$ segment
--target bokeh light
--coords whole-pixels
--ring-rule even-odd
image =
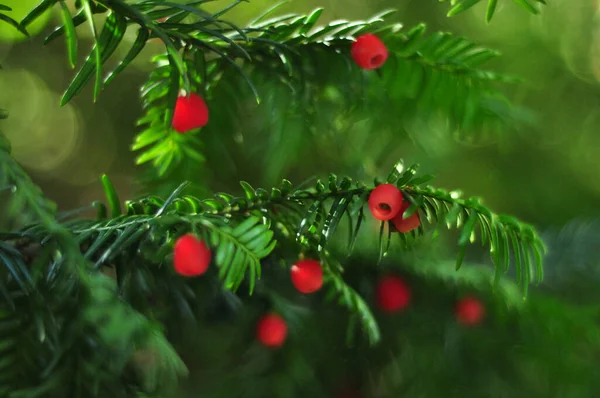
[[[20,162],[33,170],[46,173],[52,171],[67,159],[76,148],[79,137],[77,114],[71,104],[61,108],[56,107],[59,101],[58,96],[49,89],[43,80],[33,73],[23,69],[5,70],[0,74],[0,103],[9,105],[10,117],[5,121],[3,130],[12,144],[14,157]]]

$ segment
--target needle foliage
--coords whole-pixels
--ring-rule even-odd
[[[132,148],[150,186],[171,187],[169,195],[148,195],[122,201],[108,175],[101,178],[105,199],[92,204],[96,217],[60,214],[11,155],[9,141],[0,132],[0,189],[10,202],[6,217],[11,228],[0,232],[0,394],[12,398],[59,397],[173,397],[189,367],[201,368],[192,397],[324,397],[340,393],[342,386],[369,397],[551,397],[586,397],[598,390],[598,376],[592,365],[600,347],[594,314],[550,297],[542,290],[529,293],[529,285],[542,282],[546,245],[533,226],[508,215],[495,213],[478,198],[463,198],[459,190],[450,191],[430,185],[435,176],[420,173],[417,165],[392,164],[388,176],[369,181],[333,174],[294,186],[287,178],[269,188],[256,188],[243,180],[236,192],[219,192],[202,197],[188,192],[197,181],[177,181],[178,170],[199,171],[212,148],[195,132],[181,136],[170,127],[179,90],[201,93],[212,109],[251,103],[254,110],[275,119],[265,143],[270,151],[289,155],[278,143],[291,120],[303,119],[299,133],[318,143],[324,130],[340,133],[335,115],[346,115],[345,124],[371,120],[362,126],[371,131],[381,119],[402,126],[424,116],[442,120],[450,134],[473,141],[506,134],[521,121],[523,112],[503,94],[503,87],[519,80],[485,68],[499,54],[468,39],[443,32],[426,33],[423,23],[408,29],[389,21],[391,10],[364,21],[339,21],[320,25],[321,8],[307,15],[275,16],[276,6],[242,27],[224,19],[238,0],[213,13],[203,9],[203,2],[76,0],[74,10],[61,0],[42,0],[21,22],[11,19],[8,6],[0,5],[0,20],[26,33],[27,27],[51,7],[59,11],[63,22],[45,40],[65,39],[69,64],[78,69],[60,101],[66,104],[92,83],[94,99],[132,63],[151,39],[159,39],[165,47],[141,92],[143,112]],[[372,190],[382,183],[394,184],[410,203],[404,218],[417,214],[422,225],[407,234],[399,233],[390,222],[374,223],[365,205]],[[210,270],[203,278],[184,278],[173,271],[173,249],[176,239],[191,232],[209,244],[213,255]],[[394,318],[377,311],[374,288],[379,277],[399,274],[410,284],[413,300],[407,312]],[[375,32],[386,44],[391,54],[383,69],[367,73],[354,67],[349,50],[355,36]],[[301,256],[320,260],[325,282],[322,291],[309,297],[299,295],[289,284],[290,266]],[[254,335],[257,318],[269,311],[279,312],[291,330],[285,346],[276,352],[257,345]],[[486,322],[468,331],[454,319],[454,303],[466,294],[478,296],[486,306]],[[455,239],[456,260],[450,264],[433,249],[425,255],[414,248],[436,247],[436,237],[445,229],[444,239]],[[82,24],[92,32],[94,45],[83,64],[76,66],[79,50],[77,33]],[[106,75],[104,66],[122,44],[130,47],[114,70]],[[488,253],[488,265],[464,264],[469,249]],[[457,15],[480,1],[452,1],[449,15]],[[206,127],[228,131],[238,116],[233,114],[224,123]],[[498,2],[488,0],[487,20],[491,20]],[[129,29],[137,30],[133,43],[124,43]],[[514,1],[535,14],[533,2]]]

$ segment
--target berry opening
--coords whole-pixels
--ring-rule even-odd
[[[370,62],[372,67],[377,67],[383,64],[385,60],[385,58],[383,55],[379,54],[371,58],[371,62]]]
[[[380,203],[379,202],[378,207],[384,215],[389,215],[392,209],[391,208],[388,203]]]

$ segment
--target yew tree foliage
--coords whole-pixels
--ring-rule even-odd
[[[55,6],[62,16],[62,23],[45,41],[64,38],[70,65],[75,67],[78,51],[77,29],[84,24],[93,32],[94,46],[62,96],[63,105],[92,83],[94,99],[137,57],[150,39],[160,39],[165,47],[140,94],[145,113],[138,118],[140,129],[132,147],[149,183],[175,187],[167,198],[151,195],[122,202],[107,175],[101,178],[107,203],[95,202],[96,219],[56,214],[54,207],[11,156],[9,142],[0,133],[0,188],[10,191],[11,203],[7,217],[18,218],[18,228],[0,233],[0,397],[130,397],[167,396],[187,369],[170,340],[173,324],[201,322],[196,334],[216,343],[199,346],[200,354],[214,359],[201,390],[206,396],[234,396],[226,391],[236,385],[250,397],[310,395],[325,396],[332,380],[362,369],[364,381],[374,376],[378,381],[362,390],[372,396],[433,394],[448,383],[457,367],[451,360],[478,361],[477,355],[500,356],[507,367],[527,367],[521,356],[473,342],[456,342],[472,348],[468,356],[460,349],[438,368],[414,361],[405,353],[419,349],[418,341],[436,316],[449,318],[457,289],[474,285],[489,302],[508,303],[508,308],[490,308],[490,312],[510,312],[508,323],[480,329],[480,334],[523,326],[516,338],[521,344],[555,344],[560,340],[523,325],[544,312],[543,304],[527,309],[524,316],[509,311],[520,306],[531,282],[541,280],[545,245],[532,226],[487,208],[480,198],[463,198],[459,190],[451,192],[428,185],[434,176],[420,174],[417,166],[391,165],[388,177],[368,183],[332,174],[308,184],[295,185],[286,179],[264,190],[243,182],[237,194],[219,193],[204,199],[186,193],[189,183],[174,180],[176,168],[197,168],[204,160],[201,134],[177,134],[170,126],[179,89],[200,93],[209,102],[235,86],[238,92],[230,102],[253,100],[275,117],[303,116],[306,136],[317,137],[324,124],[322,111],[350,114],[357,119],[391,117],[400,108],[404,115],[441,117],[459,138],[477,140],[505,133],[521,121],[523,112],[503,95],[502,86],[519,80],[485,69],[485,63],[499,54],[467,39],[443,32],[426,33],[422,23],[409,29],[385,22],[392,10],[363,21],[339,21],[320,26],[321,8],[308,15],[274,16],[277,6],[242,27],[223,19],[239,0],[212,14],[202,9],[202,1],[179,3],[165,1],[77,0],[74,14],[62,0],[42,0],[21,22],[10,18],[10,7],[0,5],[0,19],[23,31],[45,11]],[[412,247],[442,229],[456,229],[458,255],[454,268],[400,266],[416,291],[438,291],[434,303],[444,307],[443,313],[411,313],[403,320],[382,320],[372,308],[372,294],[363,284],[400,261],[389,257],[390,247]],[[365,230],[369,222],[365,204],[373,188],[382,183],[395,184],[411,204],[404,217],[419,213],[422,226],[407,234],[395,233],[388,222],[381,222],[375,251],[354,255],[355,242],[375,232]],[[172,272],[173,242],[179,237],[191,231],[212,247],[214,266],[204,279],[186,279]],[[282,281],[299,254],[318,259],[325,269],[325,294],[298,305],[281,287]],[[285,353],[258,352],[252,341],[257,308],[272,308],[284,315],[293,331]],[[383,69],[367,73],[354,67],[348,51],[355,36],[373,32],[385,42],[391,54]],[[461,268],[467,248],[476,242],[488,251],[495,270],[491,276],[486,268]],[[217,308],[232,313],[245,337],[206,327],[204,323]],[[122,43],[128,29],[137,29],[137,37],[116,68],[105,76],[104,65]],[[338,318],[346,327],[300,338],[299,330]],[[310,358],[309,346],[331,351],[334,368]],[[459,14],[480,1],[452,1],[449,15]],[[581,366],[576,348],[564,358],[565,366]],[[510,271],[515,274],[521,290],[502,277]],[[438,383],[415,383],[427,371]],[[276,90],[285,102],[271,103],[273,97],[263,90]],[[495,373],[475,384],[482,388],[500,376]],[[399,325],[406,331],[399,340],[388,336]],[[530,0],[514,1],[532,12],[538,12]],[[497,2],[489,0],[487,18],[493,17]],[[439,356],[437,345],[428,346],[427,357]],[[404,370],[406,379],[394,378],[394,366]],[[469,396],[486,396],[484,391],[471,388]],[[332,353],[339,339],[349,344]],[[442,336],[431,330],[424,333],[434,340]],[[331,374],[327,381],[320,380],[317,371]],[[534,387],[523,380],[523,391]],[[101,26],[95,14],[105,17]],[[459,340],[459,330],[449,334]],[[578,322],[589,322],[583,314]]]

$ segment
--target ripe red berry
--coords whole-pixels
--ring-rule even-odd
[[[384,64],[388,57],[388,51],[385,45],[378,37],[373,34],[365,34],[358,37],[355,42],[353,42],[351,49],[351,55],[356,64],[360,67],[367,70],[377,69]]]
[[[410,301],[411,293],[409,288],[402,279],[396,276],[390,276],[385,277],[379,281],[376,291],[377,302],[380,309],[385,312],[397,312],[407,307]]]
[[[315,260],[309,259],[304,260],[300,260],[291,267],[291,279],[293,284],[298,291],[305,294],[313,293],[319,290],[323,284],[323,272],[321,264]]]
[[[391,184],[383,184],[376,187],[371,193],[368,200],[369,209],[375,218],[382,221],[389,220],[395,217],[401,210],[403,202],[403,197],[401,191],[395,186]]]
[[[194,93],[190,93],[189,96],[185,95],[180,96],[177,98],[172,121],[172,128],[179,133],[185,133],[191,130],[205,126],[208,122],[209,118],[209,114],[207,106],[203,98]]]
[[[481,322],[485,314],[485,310],[484,306],[480,300],[474,297],[466,297],[461,300],[457,303],[456,313],[457,319],[461,324],[470,326],[478,324]]]
[[[410,202],[406,201],[402,205],[400,212],[391,220],[397,230],[402,233],[406,233],[411,231],[419,227],[421,223],[419,218],[418,211],[414,213],[406,219],[402,219],[405,212],[410,206]]]
[[[190,277],[204,274],[207,270],[211,260],[211,250],[207,247],[203,241],[191,234],[187,234],[178,238],[174,246],[173,261],[175,271],[181,275]]]
[[[276,314],[267,314],[260,319],[257,325],[257,338],[260,343],[267,347],[276,348],[282,346],[287,336],[288,329],[285,320],[280,316]]]

